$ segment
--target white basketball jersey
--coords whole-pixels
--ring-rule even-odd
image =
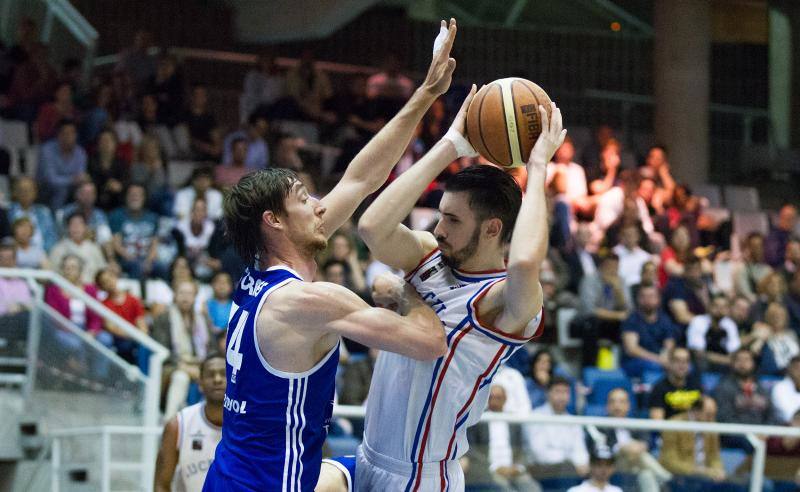
[[[500,366],[526,341],[538,335],[541,323],[541,313],[529,324],[522,337],[504,333],[480,320],[480,314],[476,309],[477,303],[488,290],[506,278],[506,270],[474,273],[453,270],[443,262],[440,251],[436,249],[405,277],[443,322],[447,338],[448,349],[444,356],[434,361],[418,361],[390,352],[381,352],[376,363],[367,403],[364,444],[372,451],[402,462],[414,463],[414,474],[418,474],[423,463],[457,459],[467,451],[466,429],[478,421],[487,404],[490,382]]]
[[[179,458],[175,473],[175,489],[182,492],[202,491],[208,469],[213,461],[216,447],[221,438],[222,429],[207,421],[205,413],[205,402],[201,402],[182,409],[177,415],[179,429],[177,447],[179,454]]]

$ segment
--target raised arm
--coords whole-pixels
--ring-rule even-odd
[[[342,178],[332,191],[321,200],[326,209],[323,217],[326,233],[329,237],[351,216],[361,202],[370,194],[376,191],[386,180],[391,170],[399,160],[411,140],[414,130],[436,98],[448,90],[456,63],[449,55],[456,35],[456,20],[451,18],[449,27],[442,21],[440,33],[435,42],[433,58],[424,82],[414,93],[398,114],[385,125],[356,156],[348,166]]]
[[[539,278],[540,265],[546,256],[548,247],[548,218],[545,191],[546,167],[558,147],[563,143],[566,133],[563,127],[560,110],[552,103],[552,121],[550,121],[543,106],[539,107],[543,130],[532,150],[527,165],[527,186],[515,224],[510,245],[507,268],[507,279],[503,288],[503,309],[495,323],[500,329],[513,333],[521,331],[540,311],[543,301],[543,296]]]
[[[442,323],[433,311],[423,302],[410,285],[406,284],[402,301],[404,316],[389,310],[370,306],[354,293],[339,285],[325,282],[296,282],[277,291],[273,310],[275,319],[290,326],[302,326],[321,335],[332,333],[349,338],[370,347],[393,352],[418,360],[433,360],[443,355],[447,347]]]
[[[358,225],[359,233],[376,259],[390,266],[408,271],[413,269],[425,255],[436,246],[435,239],[427,232],[412,231],[402,223],[412,210],[418,199],[428,186],[459,154],[451,137],[445,136],[428,153],[390,184],[373,202],[362,215]],[[453,130],[463,133],[467,109],[476,89],[474,85],[458,113],[448,134],[452,136]]]

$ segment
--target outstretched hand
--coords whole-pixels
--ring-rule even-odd
[[[567,132],[563,127],[562,116],[560,110],[553,101],[551,104],[551,118],[549,118],[544,107],[540,105],[539,109],[542,126],[542,131],[535,144],[531,152],[527,165],[529,172],[535,169],[544,170],[552,158],[556,150],[560,147],[564,140]]]
[[[431,95],[437,97],[445,93],[448,89],[452,80],[452,75],[456,65],[455,59],[451,58],[450,54],[456,34],[457,28],[455,19],[451,18],[448,25],[443,19],[441,22],[440,32],[434,44],[433,58],[425,79],[421,87],[425,91]]]

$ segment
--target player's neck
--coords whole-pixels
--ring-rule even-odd
[[[269,254],[264,258],[259,261],[259,269],[264,270],[274,266],[287,266],[299,274],[303,280],[310,281],[314,279],[317,265],[313,256],[307,256],[295,250],[283,252],[277,251],[273,254]]]
[[[207,403],[204,407],[204,412],[207,420],[212,424],[216,426],[221,427],[223,423],[223,405],[213,405]]]
[[[500,270],[504,270],[506,267],[504,259],[501,253],[496,251],[483,251],[479,250],[471,257],[459,265],[458,270],[466,272],[480,272]]]

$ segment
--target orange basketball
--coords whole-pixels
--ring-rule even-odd
[[[541,119],[538,106],[543,104],[549,117],[552,109],[550,98],[541,87],[531,81],[520,78],[504,78],[489,83],[476,93],[468,109],[466,125],[468,139],[475,150],[492,163],[505,167],[515,167],[524,166],[536,141],[542,130]]]

